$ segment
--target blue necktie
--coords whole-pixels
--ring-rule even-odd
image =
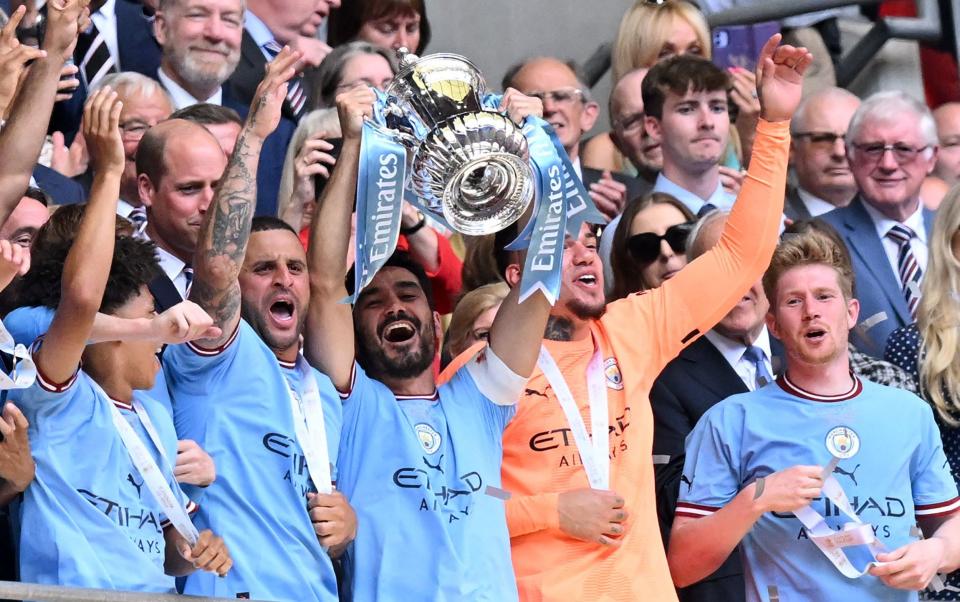
[[[749,346],[743,354],[743,358],[753,363],[755,367],[756,377],[756,388],[759,388],[774,380],[764,361],[765,355],[764,351],[759,346]]]
[[[717,209],[717,207],[711,203],[707,202],[701,207],[697,213],[697,219],[702,218]]]

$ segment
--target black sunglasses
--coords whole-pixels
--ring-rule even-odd
[[[627,248],[632,258],[637,262],[643,264],[651,263],[659,257],[661,248],[661,240],[665,240],[673,251],[677,254],[685,253],[687,238],[695,223],[694,221],[675,225],[668,228],[662,236],[649,232],[635,234],[626,240]]]

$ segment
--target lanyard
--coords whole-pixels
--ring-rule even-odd
[[[199,534],[184,508],[166,480],[163,473],[141,439],[99,385],[91,379],[94,389],[108,400],[113,422],[132,461],[147,487],[177,531],[193,546],[198,542]],[[154,426],[139,400],[133,400],[133,406],[138,417],[164,461],[169,464],[166,453]]]
[[[0,391],[15,389],[22,389],[28,387],[36,380],[36,367],[30,353],[24,345],[16,344],[12,336],[0,321],[0,351],[11,355],[13,367],[10,376],[0,369]]]
[[[588,434],[575,400],[564,378],[554,360],[545,347],[541,346],[538,361],[538,365],[554,391],[564,413],[573,436],[591,487],[604,490],[609,489],[609,420],[606,385],[601,351],[595,340],[595,351],[587,369],[587,376],[592,438]]]
[[[316,381],[311,369],[302,355],[297,355],[296,368],[300,374],[302,393],[298,395],[288,386],[290,400],[296,437],[306,460],[308,472],[318,492],[329,495],[332,491],[332,480],[327,439],[321,399]]]

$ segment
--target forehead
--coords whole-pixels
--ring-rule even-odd
[[[946,134],[954,134],[960,132],[960,103],[951,103],[941,107],[934,112],[938,133],[942,136]]]
[[[121,120],[126,120],[134,118],[148,119],[153,116],[159,120],[164,119],[172,112],[172,108],[166,96],[159,88],[145,95],[139,88],[132,88],[121,96],[123,104],[121,111]]]
[[[242,8],[241,0],[179,0],[174,3],[174,8],[185,11],[197,8],[205,10],[209,12],[240,12]]]
[[[644,111],[644,107],[641,90],[642,81],[647,71],[631,72],[619,81],[614,90],[612,100],[613,110],[616,115],[625,115]]]
[[[5,238],[18,229],[26,227],[38,228],[44,224],[49,218],[49,212],[48,208],[38,201],[29,197],[23,197],[17,205],[6,222],[0,228],[0,238]]]
[[[689,88],[686,93],[682,95],[676,94],[668,90],[665,97],[665,104],[677,104],[691,102],[705,103],[719,101],[725,103],[727,99],[727,95],[725,90],[719,90],[709,91],[705,90],[695,91]]]
[[[306,253],[298,237],[293,233],[284,229],[253,232],[250,236],[244,262],[248,266],[256,263],[269,262],[283,262],[294,260],[306,263]]]
[[[412,283],[422,290],[419,281],[414,273],[405,268],[394,266],[389,266],[380,270],[373,279],[367,290],[376,288],[388,289],[392,289],[398,285]]]
[[[164,161],[168,173],[176,178],[187,177],[193,177],[203,179],[216,180],[220,178],[226,166],[227,160],[218,140],[208,131],[204,130],[198,132],[191,127],[191,131],[172,133],[164,149]]]
[[[393,73],[388,62],[380,54],[360,53],[348,59],[343,68],[343,79],[348,79],[352,77],[361,77],[366,74],[387,75],[392,76]]]
[[[896,119],[885,119],[868,116],[864,119],[857,134],[858,140],[862,142],[870,141],[919,143],[922,139],[919,116],[904,112],[897,115]]]
[[[820,289],[840,290],[839,279],[839,274],[833,267],[821,264],[812,264],[794,267],[781,274],[777,284],[778,296],[790,292]]]
[[[519,70],[514,78],[514,83],[519,90],[527,92],[532,91],[549,90],[566,87],[577,87],[576,76],[569,66],[559,61],[551,59],[537,59],[529,63]]]
[[[838,133],[845,132],[853,115],[859,105],[859,101],[850,99],[823,97],[817,99],[810,103],[804,115],[807,128],[812,131],[827,130],[833,131]]]

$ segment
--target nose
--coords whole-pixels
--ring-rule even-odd
[[[205,187],[203,191],[202,196],[199,203],[198,209],[201,214],[205,214],[214,197],[215,193],[215,188],[211,185]]]
[[[205,22],[203,33],[205,38],[211,41],[218,42],[224,40],[224,34],[223,23],[219,17],[220,16],[214,16],[207,19]]]
[[[883,152],[878,162],[878,166],[882,169],[888,171],[894,171],[898,169],[899,165],[893,153],[892,149],[886,148]]]
[[[405,47],[412,52],[416,52],[416,48],[410,48],[408,44],[410,39],[410,37],[404,28],[400,27],[395,35],[394,40],[393,47],[395,50],[401,47]]]
[[[673,257],[675,254],[670,246],[666,240],[661,239],[660,244],[660,257],[662,261],[666,261]]]
[[[713,130],[715,126],[715,121],[717,117],[710,109],[709,107],[703,107],[698,114],[699,119],[698,122],[698,127],[703,130]]]
[[[291,288],[293,283],[293,278],[291,272],[286,265],[280,265],[273,273],[273,284],[280,288]]]
[[[832,155],[837,158],[846,159],[846,151],[845,140],[844,136],[838,136],[834,141],[832,148]]]
[[[568,248],[572,255],[572,260],[575,265],[587,265],[591,263],[596,256],[596,251],[588,247],[578,240],[573,242]]]

